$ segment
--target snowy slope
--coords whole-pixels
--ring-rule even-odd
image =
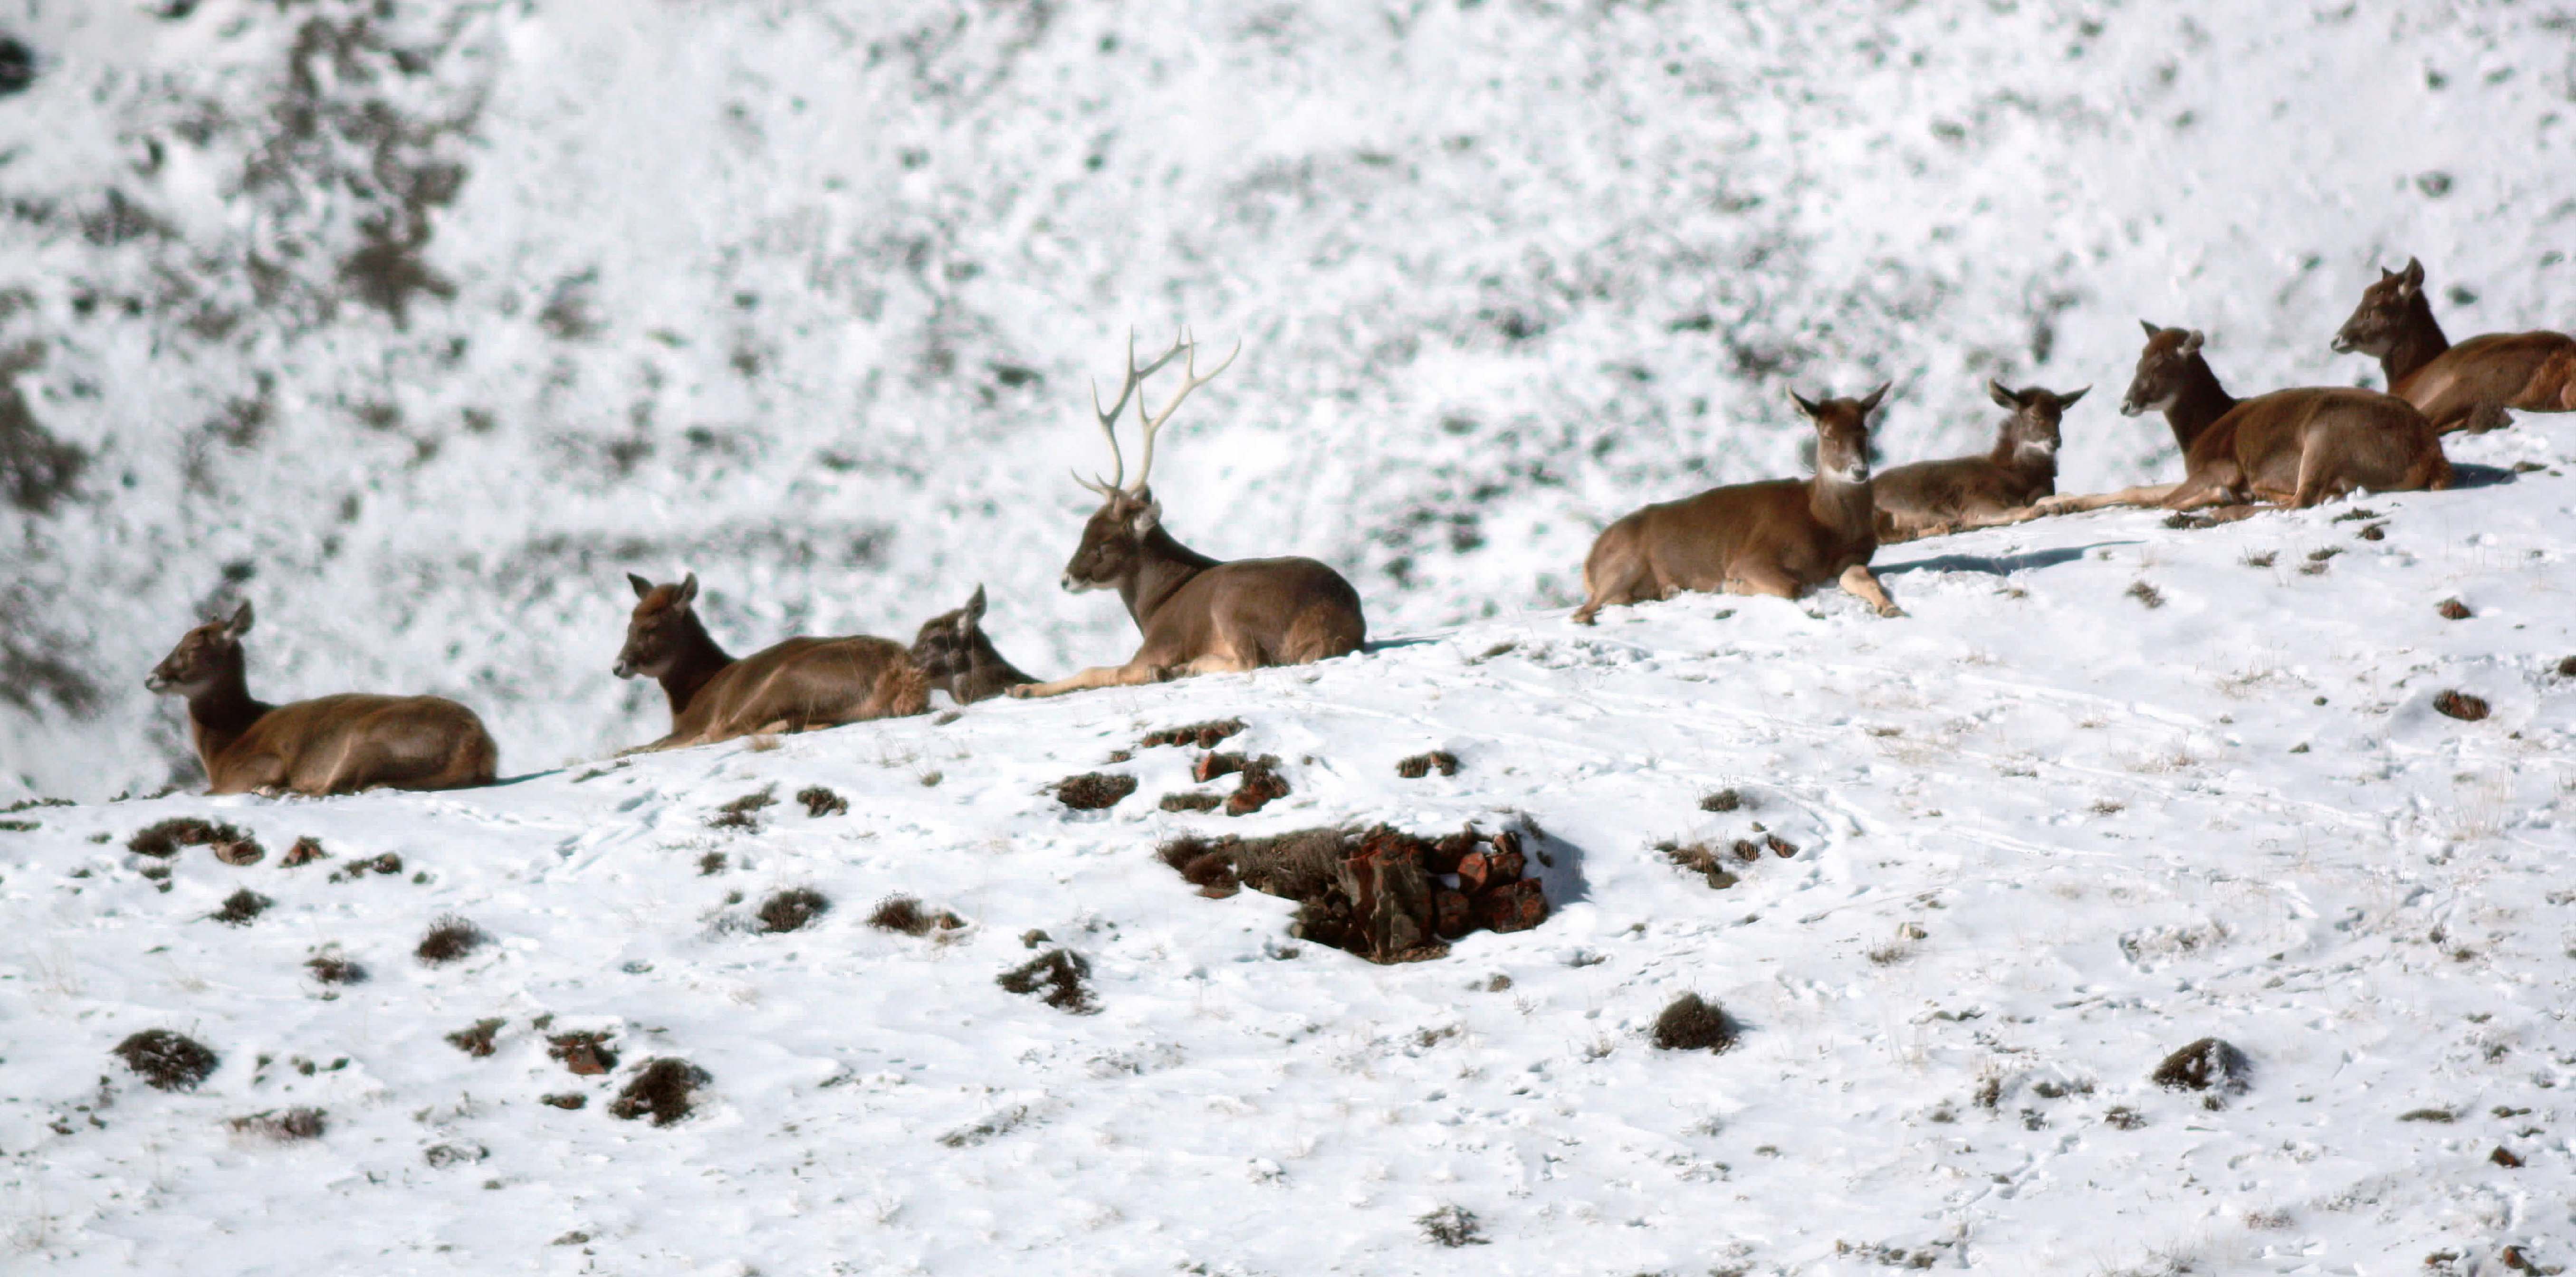
[[[0,498],[0,794],[147,792],[190,772],[177,715],[138,681],[184,624],[239,595],[261,606],[257,687],[278,698],[357,688],[448,692],[484,711],[513,766],[546,766],[650,737],[657,698],[608,678],[627,571],[700,573],[721,636],[748,647],[797,631],[900,633],[987,582],[1005,647],[1047,671],[1115,656],[1126,618],[1052,587],[1084,507],[1064,468],[1101,464],[1082,398],[1132,324],[1151,340],[1183,320],[1248,352],[1176,425],[1158,490],[1183,537],[1216,554],[1308,552],[1350,573],[1382,629],[1417,629],[1566,603],[1589,535],[1643,496],[1795,470],[1802,438],[1781,392],[1897,380],[1881,442],[1894,460],[1983,446],[1988,374],[2064,388],[2124,378],[2141,316],[2207,328],[2220,373],[2245,389],[2375,377],[2324,344],[2375,264],[2423,255],[2454,333],[2568,324],[2568,87],[2576,30],[2550,5],[1892,4],[992,4],[921,0],[742,0],[738,3],[25,0],[0,16],[40,57],[36,82],[0,110]],[[2068,482],[2097,488],[2170,466],[2161,428],[2113,418],[2101,394],[2069,425]]]
[[[25,810],[0,843],[0,1233],[13,1272],[1333,1273],[1858,1274],[1915,1266],[2041,1273],[2467,1273],[2576,1262],[2576,965],[2570,591],[2576,448],[2553,422],[2461,442],[2469,486],[2180,531],[2150,512],[2104,512],[1891,549],[1880,571],[1910,616],[1883,621],[1838,595],[1801,603],[1691,596],[1572,628],[1558,611],[1427,631],[1327,665],[1019,703],[551,772],[483,792],[305,801],[183,797]],[[1201,898],[1151,854],[1170,835],[1384,821],[1432,833],[1516,812],[1548,831],[1555,916],[1533,932],[1473,935],[1444,959],[1385,968],[1287,938],[1285,901]],[[1295,794],[1246,819],[1158,812],[1195,750],[1135,748],[1145,731],[1225,715],[1248,721],[1231,746],[1280,755]],[[269,851],[247,868],[190,848],[160,892],[124,840],[174,814],[234,822]],[[1099,1011],[1073,1016],[996,987],[1034,929],[1089,961]],[[607,1100],[651,1057],[683,1058],[708,1076],[698,1113],[669,1127],[611,1117]],[[223,1056],[193,1094],[147,1090],[107,1052],[146,1028],[185,1031]],[[1715,891],[1652,850],[1658,840],[1748,837],[1756,821],[1795,847]],[[2215,1105],[2148,1081],[2167,1052],[2214,1034],[2251,1061],[2246,1090]],[[1657,1051],[1644,1030],[1684,990],[1720,1001],[1743,1027],[1725,1054]],[[1104,764],[1143,786],[1106,814],[1069,813],[1045,786]],[[774,890],[802,885],[835,905],[806,931],[761,935],[741,925]],[[889,934],[863,920],[895,892],[967,920],[942,939]],[[410,950],[441,914],[467,917],[495,942],[443,968]],[[606,1031],[620,1064],[586,1079],[547,1057],[545,1034]],[[229,1121],[319,1107],[321,1137],[280,1143]],[[1416,1221],[1451,1206],[1473,1214],[1485,1244],[1444,1249]],[[775,785],[758,832],[709,827],[721,805]],[[1457,776],[1398,779],[1394,760],[1433,747],[1459,755]],[[317,953],[358,961],[373,978],[329,989],[302,968]],[[245,886],[276,903],[244,927],[206,919]],[[848,813],[811,818],[789,796],[819,783],[849,800]],[[2449,689],[2484,697],[2492,715],[2463,723],[2430,708]],[[440,1040],[489,1017],[504,1020],[483,1059]],[[289,869],[280,853],[305,836],[333,858]],[[402,873],[331,876],[387,852]],[[1748,804],[1712,814],[1700,799],[1732,787]]]

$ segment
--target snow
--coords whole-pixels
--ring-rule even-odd
[[[972,6],[881,0],[393,5],[208,0],[170,21],[122,1],[14,9],[43,73],[0,111],[0,353],[42,344],[12,382],[40,428],[91,457],[60,500],[1,503],[0,670],[68,669],[0,707],[0,801],[59,794],[0,830],[0,1268],[38,1272],[1312,1273],[1861,1274],[1919,1263],[2012,1272],[2475,1272],[2576,1262],[2572,688],[2576,425],[2546,416],[2450,445],[2464,484],[2191,530],[2118,510],[1887,548],[1876,565],[1905,618],[1830,593],[1799,603],[1698,595],[1565,623],[1588,539],[1637,503],[1800,466],[1786,394],[1897,381],[1879,440],[1889,461],[1981,450],[1994,427],[1982,380],[2102,387],[2066,424],[2067,491],[2175,477],[2163,424],[2112,414],[2145,318],[2202,328],[2232,390],[2375,380],[2325,344],[2376,266],[2423,257],[2450,333],[2565,326],[2569,26],[2537,6],[1614,4]],[[986,582],[1000,649],[1041,677],[1126,656],[1134,630],[1109,599],[1055,588],[1102,459],[1083,398],[1133,324],[1152,343],[1184,321],[1244,359],[1182,411],[1157,463],[1167,525],[1211,554],[1313,554],[1360,585],[1379,645],[1359,658],[607,761],[665,728],[659,693],[609,678],[633,572],[702,578],[711,627],[737,652],[801,631],[901,636]],[[252,688],[273,700],[354,689],[455,694],[492,723],[511,783],[475,792],[311,800],[108,796],[198,780],[178,712],[139,683],[190,621],[253,597]],[[1202,898],[1152,854],[1169,836],[1381,822],[1428,834],[1524,818],[1547,832],[1549,921],[1387,968],[1290,938],[1288,901]],[[1254,817],[1162,813],[1196,750],[1135,748],[1146,731],[1234,715],[1295,790]],[[342,277],[374,218],[419,216],[435,276],[398,322]],[[175,815],[237,824],[267,855],[238,868],[190,847],[161,886],[126,840]],[[183,1031],[223,1057],[195,1092],[149,1090],[109,1050],[145,1028]],[[612,1117],[609,1099],[658,1057],[705,1070],[698,1112],[667,1127]],[[2213,1035],[2246,1053],[2250,1079],[2216,1105],[2148,1080],[2167,1053]],[[994,980],[1054,946],[1088,961],[1099,1012],[1069,1016]],[[1724,1054],[1655,1050],[1647,1029],[1685,991],[1722,1003],[1744,1032]],[[1655,844],[1755,836],[1792,843],[1714,891]],[[1046,787],[1103,768],[1142,782],[1107,813],[1070,813]],[[760,934],[752,911],[792,886],[834,902],[806,931]],[[918,939],[865,923],[895,893],[968,922]],[[436,968],[411,950],[447,914],[494,942]],[[606,1031],[617,1069],[573,1076],[544,1038]],[[321,1137],[280,1143],[233,1120],[320,1108]],[[774,786],[757,832],[709,826],[721,805]],[[1422,1219],[1471,1212],[1484,1245],[1438,1246]],[[243,887],[274,903],[243,927],[207,919]],[[1399,779],[1397,758],[1453,751],[1457,776]],[[332,953],[373,978],[325,987],[303,965]],[[443,1039],[501,1017],[489,1058]],[[2472,723],[2433,710],[2451,689],[2492,706]],[[812,818],[793,795],[817,784],[850,810]],[[401,197],[454,165],[452,201]]]

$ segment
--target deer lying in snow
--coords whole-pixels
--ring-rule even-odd
[[[1881,544],[2023,521],[2038,515],[2033,504],[2054,494],[2062,414],[2090,391],[2088,387],[2063,395],[2036,386],[2014,392],[1990,378],[1986,389],[1997,404],[2011,411],[1988,455],[1912,463],[1877,473],[1872,483],[1877,535]]]
[[[2047,514],[2144,504],[2178,510],[2259,500],[2305,507],[2357,490],[2394,491],[2448,488],[2453,474],[2431,424],[2411,403],[2379,392],[2341,388],[2291,388],[2240,401],[2226,393],[2200,354],[2204,336],[2195,330],[2163,329],[2141,321],[2148,338],[2120,412],[2127,417],[2161,409],[2185,455],[2186,478],[2179,484],[2136,487],[2106,494],[2052,497],[2039,503]]]
[[[658,585],[630,572],[628,579],[638,598],[614,672],[619,678],[652,677],[665,689],[673,718],[669,735],[627,753],[709,744],[752,734],[801,732],[872,719],[917,714],[927,710],[927,685],[901,645],[871,636],[791,638],[737,661],[714,642],[692,609],[698,586],[693,573],[676,585]]]
[[[245,601],[228,620],[210,621],[189,630],[146,680],[148,690],[187,697],[192,739],[215,795],[247,792],[334,795],[374,788],[443,790],[491,783],[497,768],[497,747],[477,716],[461,704],[440,697],[343,694],[273,706],[253,699],[247,691],[242,637],[253,627],[253,607]]]
[[[1591,624],[1601,607],[1670,598],[1685,589],[1795,598],[1810,588],[1834,581],[1884,616],[1902,615],[1867,568],[1877,544],[1868,449],[1868,419],[1889,388],[1883,385],[1862,399],[1793,400],[1818,430],[1817,472],[1811,480],[1773,480],[1716,488],[1687,499],[1645,507],[1614,522],[1597,538],[1584,567],[1587,600],[1571,615],[1574,623]]]
[[[980,585],[965,606],[934,618],[920,626],[909,657],[932,687],[946,689],[959,706],[1005,694],[1010,688],[1037,682],[1001,656],[979,626],[986,607],[985,590]]]
[[[2412,257],[2403,272],[2382,271],[2380,280],[2366,289],[2360,304],[2332,341],[2335,352],[2373,355],[2381,361],[2391,393],[2416,406],[2440,432],[2480,432],[2510,424],[2508,409],[2536,412],[2576,412],[2576,337],[2549,331],[2480,335],[2453,346],[2442,331],[2422,290],[2425,270]]]
[[[1012,697],[1052,696],[1084,688],[1138,684],[1182,676],[1312,662],[1356,652],[1365,641],[1365,625],[1358,593],[1340,574],[1320,562],[1300,557],[1219,561],[1186,548],[1160,526],[1161,508],[1148,487],[1155,437],[1190,393],[1229,367],[1235,354],[1203,377],[1194,373],[1195,344],[1185,334],[1172,349],[1142,368],[1136,366],[1131,336],[1124,380],[1116,403],[1102,411],[1094,390],[1094,411],[1109,441],[1117,471],[1108,481],[1080,481],[1105,500],[1091,518],[1061,581],[1067,591],[1115,588],[1139,627],[1143,642],[1124,665],[1090,668],[1062,680],[1010,686]],[[1144,439],[1138,474],[1132,484],[1124,484],[1124,463],[1115,432],[1116,417],[1133,395]],[[1185,353],[1184,381],[1158,414],[1146,414],[1142,380]]]

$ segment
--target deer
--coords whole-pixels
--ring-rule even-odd
[[[673,726],[665,737],[622,753],[648,752],[715,743],[748,735],[797,733],[866,720],[921,714],[928,709],[928,683],[900,644],[874,636],[792,637],[739,660],[727,654],[711,637],[692,607],[700,588],[693,572],[677,584],[657,584],[630,572],[627,578],[636,596],[625,643],[612,670],[618,678],[650,677],[660,683],[669,701]]]
[[[254,624],[253,606],[245,600],[229,618],[213,619],[189,629],[144,681],[148,691],[185,697],[193,744],[207,776],[210,795],[246,793],[333,796],[373,789],[446,790],[486,785],[496,778],[498,748],[473,710],[442,697],[341,694],[275,705],[255,700],[247,690],[244,638]]]
[[[2302,508],[2355,491],[2439,490],[2452,486],[2452,470],[2429,420],[2404,399],[2373,391],[2344,388],[2289,388],[2240,401],[2226,392],[2202,356],[2204,333],[2140,321],[2148,338],[2120,410],[2125,417],[2161,410],[2185,456],[2185,479],[2178,484],[2141,486],[2104,494],[2050,497],[2039,504],[2044,513],[2065,513],[2122,505],[2158,506],[2177,511],[2260,500]]]
[[[2010,411],[1989,454],[1906,464],[1877,473],[1872,484],[1877,538],[1881,544],[2019,522],[2036,517],[2035,502],[2054,494],[2062,415],[2089,392],[2089,386],[2062,395],[2036,385],[2016,392],[1989,378],[1986,389],[1994,402]]]
[[[909,657],[932,687],[946,690],[958,706],[1006,694],[1009,688],[1038,682],[1002,657],[981,629],[980,622],[986,609],[986,593],[981,584],[963,607],[934,617],[920,626]]]
[[[2470,338],[2455,347],[2448,341],[2423,291],[2424,268],[2412,257],[2403,271],[2382,270],[2380,279],[2366,288],[2360,303],[2330,343],[2334,352],[2367,354],[2380,360],[2390,393],[2416,406],[2442,434],[2460,431],[2479,433],[2511,424],[2507,409],[2535,412],[2576,412],[2576,337],[2552,331],[2488,334]]]
[[[1590,625],[1602,607],[1669,598],[1685,590],[1796,598],[1811,588],[1833,581],[1886,618],[1903,615],[1867,567],[1877,547],[1867,421],[1890,388],[1884,384],[1863,398],[1810,401],[1790,391],[1791,400],[1817,431],[1816,473],[1808,480],[1780,479],[1720,487],[1677,501],[1647,506],[1612,523],[1596,540],[1584,564],[1585,602],[1570,616],[1573,623]]]
[[[1118,593],[1139,630],[1142,642],[1126,664],[1086,669],[1065,678],[1008,687],[1013,697],[1050,697],[1081,689],[1134,685],[1186,676],[1309,663],[1358,652],[1365,643],[1366,628],[1359,594],[1339,572],[1311,558],[1291,557],[1220,561],[1188,548],[1161,525],[1162,509],[1149,487],[1156,437],[1191,393],[1229,368],[1241,351],[1241,344],[1204,377],[1195,372],[1195,341],[1185,329],[1170,350],[1144,366],[1137,365],[1131,332],[1121,392],[1109,409],[1100,408],[1098,384],[1093,387],[1093,411],[1109,444],[1115,470],[1109,479],[1075,479],[1102,498],[1060,580],[1068,593],[1110,588]],[[1177,357],[1185,358],[1182,383],[1158,413],[1148,413],[1143,381]],[[1116,419],[1133,396],[1143,444],[1136,475],[1128,482]]]

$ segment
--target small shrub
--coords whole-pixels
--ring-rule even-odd
[[[2171,1053],[2152,1072],[2149,1079],[2159,1086],[2175,1090],[2235,1092],[2245,1090],[2251,1069],[2250,1061],[2238,1048],[2220,1039],[2208,1036]]]
[[[1241,887],[1233,856],[1225,844],[1185,835],[1157,847],[1157,856],[1191,885],[1198,887],[1203,895],[1220,898],[1234,894]]]
[[[268,1112],[231,1119],[229,1125],[238,1133],[257,1136],[281,1143],[317,1139],[323,1135],[327,1126],[326,1114],[320,1108],[296,1107],[280,1112]]]
[[[820,818],[830,815],[846,814],[849,802],[829,788],[817,785],[807,787],[797,793],[796,800],[804,805],[810,818]]]
[[[138,1032],[124,1039],[112,1052],[147,1084],[162,1091],[190,1091],[212,1073],[221,1061],[215,1052],[190,1038],[170,1030],[154,1029]]]
[[[2437,614],[2445,619],[2452,620],[2463,620],[2471,618],[2474,614],[2470,608],[2457,598],[2442,600],[2436,607]]]
[[[830,900],[812,888],[799,887],[780,891],[772,895],[761,905],[756,914],[761,932],[774,934],[800,930],[830,909]]]
[[[214,854],[221,863],[237,867],[246,867],[257,863],[266,856],[264,849],[254,840],[242,839],[236,841],[216,843],[214,847]]]
[[[361,964],[345,958],[333,951],[312,957],[304,965],[317,981],[326,984],[353,984],[366,982],[370,975]]]
[[[297,838],[280,862],[282,867],[292,868],[330,857],[318,839],[310,836]]]
[[[2380,517],[2379,512],[2365,507],[2355,507],[2334,517],[2331,522],[2335,523],[2354,522],[2365,522]]]
[[[1717,851],[1705,842],[1680,843],[1668,840],[1656,844],[1653,849],[1681,870],[1702,877],[1712,889],[1724,889],[1734,885],[1740,880],[1724,867]]]
[[[1245,730],[1245,724],[1239,719],[1224,719],[1149,732],[1139,743],[1139,748],[1194,745],[1204,749],[1212,749],[1220,742]]]
[[[471,921],[451,913],[435,920],[416,948],[416,955],[423,964],[434,966],[442,965],[464,958],[489,940],[489,936]]]
[[[2428,1122],[2448,1124],[2456,1121],[2457,1116],[2450,1108],[2420,1108],[2400,1114],[2397,1120],[2404,1122]]]
[[[1439,1245],[1452,1248],[1487,1244],[1488,1240],[1482,1236],[1480,1220],[1474,1213],[1450,1203],[1418,1217],[1415,1221],[1427,1240]]]
[[[404,870],[404,863],[400,856],[390,851],[374,857],[356,860],[332,872],[329,882],[339,883],[360,881],[371,873],[381,876],[399,875]]]
[[[1409,779],[1423,778],[1435,770],[1442,776],[1454,776],[1459,769],[1459,761],[1454,755],[1446,751],[1433,751],[1400,760],[1395,766],[1399,777]]]
[[[2576,678],[2576,654],[2562,658],[2556,667],[2556,673],[2561,677]]]
[[[485,1058],[495,1054],[497,1033],[508,1022],[502,1018],[486,1018],[468,1027],[445,1035],[445,1042],[472,1057]]]
[[[757,832],[761,827],[760,811],[776,803],[774,784],[720,805],[716,814],[707,820],[708,827],[719,829],[736,829],[745,832]]]
[[[1790,858],[1797,854],[1799,847],[1774,833],[1765,833],[1764,843],[1773,854],[1780,858]]]
[[[2431,705],[2437,712],[2457,720],[2472,722],[2483,720],[2490,715],[2490,705],[2480,697],[2455,690],[2447,690],[2435,695]]]
[[[698,871],[701,876],[712,876],[723,871],[728,866],[729,858],[726,853],[719,851],[708,851],[699,858]]]
[[[952,912],[942,910],[934,912],[924,909],[919,900],[911,896],[898,894],[881,900],[867,919],[869,925],[878,929],[917,937],[926,935],[935,930],[953,930],[964,927],[964,921]]]
[[[2162,607],[2165,601],[2160,591],[2142,579],[2133,583],[2126,592],[2128,596],[2135,599],[2146,608],[2153,609]]]
[[[1047,950],[1036,958],[997,977],[996,983],[1007,992],[1020,995],[1038,995],[1046,1005],[1074,1014],[1089,1014],[1099,1010],[1096,1001],[1086,982],[1091,970],[1085,959],[1063,948]]]
[[[2490,1154],[2488,1160],[2498,1166],[2510,1169],[2522,1167],[2525,1163],[2523,1158],[2513,1153],[2499,1144]]]
[[[2267,551],[2258,553],[2249,552],[2242,557],[2240,561],[2245,566],[2257,568],[2269,568],[2277,561],[2277,551]]]
[[[2104,1121],[2116,1129],[2125,1130],[2139,1129],[2147,1124],[2145,1116],[2129,1106],[2113,1106],[2104,1113]]]
[[[257,858],[257,845],[248,834],[233,826],[190,817],[179,817],[158,822],[139,831],[129,839],[128,849],[138,854],[165,859],[175,856],[183,847],[208,845],[217,846],[219,855],[238,844],[250,844],[252,860]]]
[[[649,1116],[655,1126],[666,1126],[686,1118],[695,1107],[694,1093],[711,1079],[704,1071],[680,1059],[666,1057],[649,1060],[609,1106],[610,1115],[628,1120]]]
[[[1705,795],[1700,799],[1699,806],[1702,811],[1714,813],[1730,813],[1747,805],[1747,799],[1737,789],[1730,787]]]
[[[443,1169],[453,1166],[478,1162],[488,1157],[488,1150],[478,1145],[470,1143],[453,1144],[441,1143],[424,1149],[424,1161],[434,1169]]]
[[[541,1103],[564,1110],[579,1110],[585,1107],[587,1102],[587,1095],[578,1092],[549,1094],[541,1097]]]
[[[1718,1005],[1704,1000],[1694,992],[1681,994],[1657,1016],[1650,1035],[1653,1046],[1665,1050],[1704,1050],[1722,1052],[1732,1047],[1738,1039],[1739,1030],[1732,1018]]]
[[[1174,792],[1163,795],[1158,803],[1160,810],[1179,813],[1205,813],[1217,809],[1227,801],[1224,795],[1200,792]]]
[[[210,920],[233,926],[247,926],[274,903],[270,898],[243,887],[231,894],[213,914],[209,915]]]
[[[611,1034],[599,1031],[574,1031],[548,1037],[548,1056],[560,1062],[574,1075],[593,1076],[605,1074],[614,1069],[619,1057],[610,1045]]]
[[[1053,787],[1058,800],[1068,807],[1078,810],[1099,810],[1111,807],[1136,791],[1138,784],[1136,778],[1130,775],[1107,773],[1087,773],[1064,778]]]
[[[1271,802],[1292,792],[1291,788],[1278,771],[1278,759],[1265,755],[1248,761],[1241,769],[1241,779],[1235,793],[1226,799],[1225,810],[1231,816],[1243,816],[1259,811]]]

